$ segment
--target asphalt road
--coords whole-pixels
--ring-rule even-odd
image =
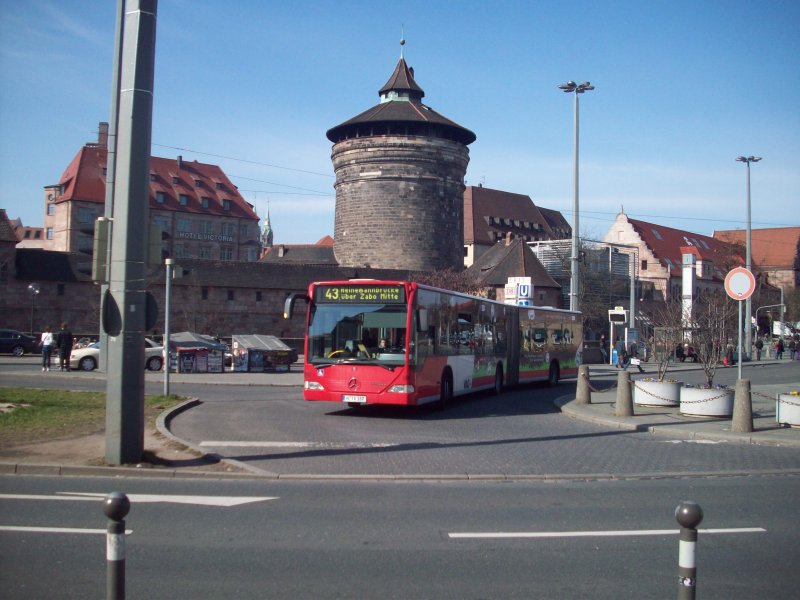
[[[796,499],[800,493],[800,477],[689,478],[610,481],[513,482],[223,481],[27,477],[5,476],[0,479],[0,588],[8,600],[101,598],[105,588],[105,520],[99,500],[75,494],[103,494],[120,489],[133,497],[127,524],[127,590],[129,598],[168,599],[383,599],[576,598],[610,599],[673,598],[677,595],[678,527],[673,514],[681,500],[698,501],[704,512],[697,549],[698,599],[794,598],[800,581]],[[245,503],[231,506],[208,505],[229,497]],[[183,495],[181,502],[156,495]],[[78,533],[72,530],[95,530],[99,533]]]

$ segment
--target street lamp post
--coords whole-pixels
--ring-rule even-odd
[[[40,292],[40,288],[39,284],[34,282],[34,283],[29,284],[28,289],[31,294],[32,303],[31,305],[30,328],[30,333],[33,337],[34,333],[34,321],[35,309],[36,297]]]
[[[747,197],[746,201],[747,213],[746,248],[746,266],[747,270],[752,272],[751,247],[751,198],[750,175],[750,164],[762,160],[762,157],[750,156],[737,156],[736,161],[745,163],[747,167],[746,172],[746,183]],[[746,301],[745,313],[746,311],[746,330],[745,343],[747,356],[751,356],[752,352],[752,310],[751,299],[749,296]]]
[[[579,272],[578,268],[579,258],[579,95],[595,88],[588,81],[578,84],[571,80],[566,83],[558,86],[564,93],[574,93],[574,125],[573,186],[574,191],[573,200],[572,254],[571,259],[570,302],[570,310],[577,311],[579,307],[578,297],[579,289]]]

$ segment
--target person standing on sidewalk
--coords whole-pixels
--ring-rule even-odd
[[[792,337],[788,343],[788,347],[790,360],[794,360],[795,358],[796,353],[797,349],[797,343],[795,339],[793,338]]]
[[[50,371],[51,355],[55,339],[50,326],[47,326],[41,336],[41,340],[40,342],[42,354],[42,371]]]
[[[61,328],[55,341],[59,351],[59,362],[61,371],[70,371],[70,365],[69,361],[74,339],[71,331],[70,331],[66,322],[61,324]]]
[[[762,360],[761,359],[761,355],[763,347],[763,343],[761,339],[757,338],[755,343],[756,355],[758,361]]]
[[[782,339],[778,339],[775,345],[776,354],[776,358],[780,360],[783,356],[784,348],[784,344]]]

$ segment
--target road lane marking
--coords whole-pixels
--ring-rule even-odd
[[[45,533],[62,534],[107,534],[107,529],[88,529],[70,528],[48,527],[7,526],[0,526],[0,532],[6,531],[7,532]],[[133,533],[133,530],[126,530],[125,533],[129,535]]]
[[[198,444],[202,447],[220,447],[243,448],[310,448],[333,449],[364,449],[394,447],[400,445],[393,443],[369,443],[347,442],[295,442],[287,441],[283,442],[277,441],[203,441]]]
[[[242,497],[171,495],[146,494],[126,494],[131,503],[161,503],[183,504],[207,506],[232,507],[252,503],[278,499],[278,497]],[[41,500],[74,501],[102,501],[107,497],[107,493],[59,492],[55,495],[0,494],[0,500],[6,499],[11,500]]]
[[[655,536],[679,534],[679,530],[667,529],[663,530],[626,530],[592,531],[532,532],[477,532],[473,533],[463,532],[447,533],[448,537],[452,539],[477,539],[552,538],[599,537]],[[699,529],[698,533],[715,534],[758,533],[764,533],[767,529],[755,527],[754,528]]]

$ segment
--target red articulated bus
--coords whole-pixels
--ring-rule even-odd
[[[343,402],[353,407],[369,404],[419,405],[436,402],[444,406],[455,396],[486,389],[499,393],[505,385],[544,380],[556,385],[561,375],[576,375],[582,334],[581,313],[549,308],[517,306],[407,281],[350,280],[311,283],[307,294],[293,294],[287,297],[284,318],[291,318],[296,300],[306,300],[307,306],[304,351],[304,400]]]

